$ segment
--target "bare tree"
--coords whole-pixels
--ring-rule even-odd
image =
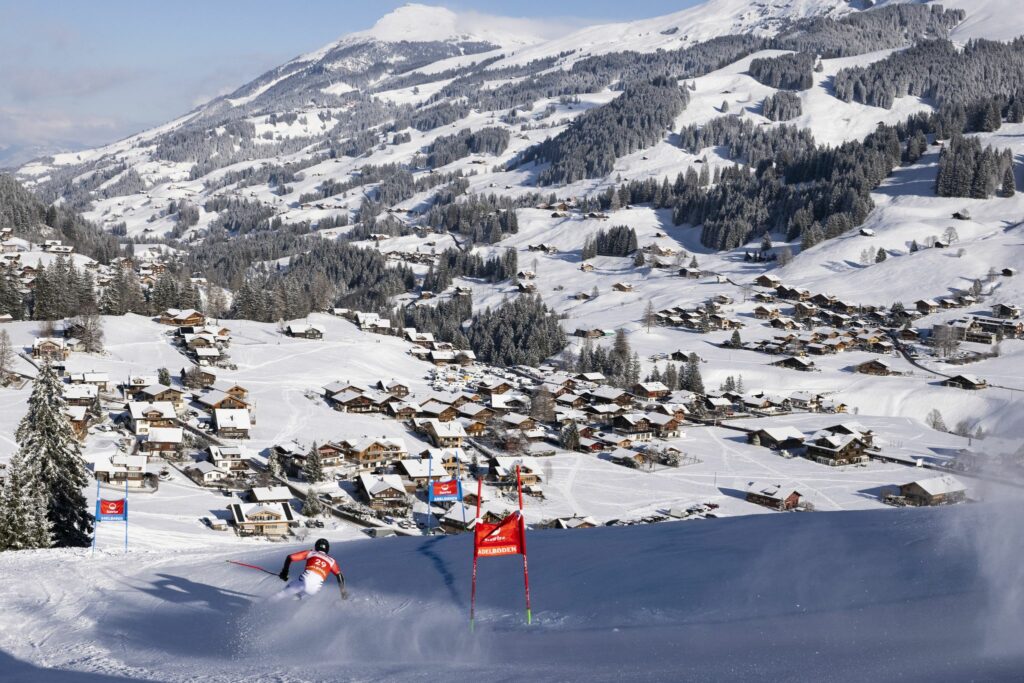
[[[79,330],[79,336],[86,352],[93,353],[102,353],[104,349],[103,343],[104,335],[102,318],[98,314],[90,313],[77,318],[75,322]]]
[[[643,317],[642,321],[646,328],[649,334],[651,330],[651,327],[655,324],[657,319],[654,307],[652,301],[648,300]]]

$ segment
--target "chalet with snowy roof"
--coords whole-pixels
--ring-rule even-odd
[[[425,421],[423,428],[425,433],[433,444],[437,447],[442,448],[462,447],[467,436],[464,429],[461,424],[456,421],[448,422],[441,422],[435,419],[429,419]]]
[[[161,324],[169,325],[177,327],[192,326],[201,326],[205,324],[205,316],[201,313],[193,309],[186,309],[182,310],[171,308],[161,313],[158,319]]]
[[[224,480],[229,476],[228,472],[217,467],[208,460],[201,460],[188,467],[184,472],[194,481],[203,486],[210,486],[218,483]]]
[[[758,286],[774,289],[778,287],[781,283],[781,279],[771,273],[763,273],[754,279],[754,284]]]
[[[951,387],[969,390],[979,390],[988,387],[986,380],[973,375],[957,374],[942,381],[943,386]]]
[[[609,455],[610,460],[615,464],[631,468],[638,468],[647,462],[647,457],[641,452],[624,447],[619,447],[612,451]]]
[[[575,516],[569,517],[557,518],[550,523],[549,528],[560,529],[583,529],[594,528],[598,526],[597,522],[593,517],[587,516]]]
[[[386,413],[398,420],[409,420],[414,418],[420,414],[421,408],[419,404],[412,402],[396,400],[388,403],[386,407]]]
[[[613,418],[612,423],[614,429],[617,433],[627,435],[634,441],[647,441],[651,439],[654,430],[650,419],[645,415],[641,413],[625,413],[627,414],[618,415]]]
[[[396,437],[359,437],[343,439],[340,443],[344,450],[345,459],[365,469],[371,469],[392,464],[408,457],[408,451],[404,439]]]
[[[84,441],[88,433],[88,429],[90,420],[87,407],[81,406],[68,406],[65,410],[65,414],[71,427],[76,440],[80,441]]]
[[[289,503],[252,503],[232,504],[228,506],[232,522],[239,536],[252,536],[283,537],[289,534],[291,526],[299,524]]]
[[[151,428],[161,428],[174,427],[177,423],[177,417],[173,404],[167,401],[149,402],[142,402],[130,401],[127,405],[128,418],[133,432],[137,435],[148,434]]]
[[[945,474],[940,476],[932,477],[900,485],[900,494],[910,505],[929,506],[958,503],[966,501],[967,495],[966,487],[958,479],[951,475]]]
[[[808,359],[796,356],[791,356],[770,364],[774,366],[803,371],[809,371],[815,368],[815,363]]]
[[[323,339],[326,334],[326,329],[323,325],[301,323],[289,324],[285,329],[286,334],[291,337],[295,338],[312,339],[316,340]]]
[[[67,384],[62,386],[62,392],[66,403],[70,406],[77,406],[88,407],[94,404],[98,397],[98,387],[94,385],[82,384]]]
[[[248,497],[251,502],[259,504],[280,503],[288,503],[295,497],[287,486],[271,486],[269,487],[254,487],[250,489]]]
[[[232,474],[245,471],[249,469],[249,461],[245,449],[239,446],[223,446],[211,445],[208,450],[208,460],[218,468]]]
[[[768,427],[749,432],[747,437],[748,443],[755,444],[775,450],[800,448],[804,442],[804,435],[798,430],[790,425],[781,427]]]
[[[997,303],[992,308],[992,313],[993,317],[1004,319],[1017,319],[1021,317],[1021,310],[1020,306],[1001,303]]]
[[[745,499],[750,502],[781,511],[794,509],[799,505],[801,494],[793,487],[774,483],[750,482],[746,491]]]
[[[378,390],[400,399],[407,397],[410,392],[408,385],[393,379],[388,381],[384,380],[379,380],[376,384],[374,388]]]
[[[157,457],[174,456],[183,446],[183,431],[181,427],[151,427],[140,439],[139,450],[150,458]]]
[[[534,429],[536,423],[528,416],[513,412],[509,412],[501,417],[501,422],[506,428],[524,430]]]
[[[489,459],[489,467],[488,478],[500,484],[515,485],[516,481],[516,467],[519,467],[521,483],[525,486],[534,486],[540,484],[542,480],[540,467],[535,459],[529,456],[496,456]]]
[[[137,389],[133,393],[134,400],[148,403],[163,402],[170,402],[174,407],[176,411],[182,411],[184,408],[184,392],[180,390],[160,384],[154,384]]]
[[[878,359],[873,359],[856,365],[854,369],[857,373],[866,374],[877,376],[888,376],[901,374],[893,369],[889,363]]]
[[[459,416],[456,408],[449,404],[432,399],[427,401],[421,405],[419,417],[430,419],[435,419],[441,422],[448,422],[454,420]]]
[[[31,348],[33,358],[52,362],[66,360],[69,356],[71,352],[70,347],[64,339],[58,338],[43,337],[34,339]]]
[[[126,483],[129,488],[157,488],[157,477],[148,471],[147,458],[143,455],[130,455],[118,453],[110,457],[102,456],[97,458],[94,465],[94,475],[97,481],[117,488],[124,487]]]
[[[251,426],[251,417],[248,409],[215,409],[213,413],[213,426],[218,436],[231,439],[248,439]]]
[[[237,397],[236,395],[213,389],[195,397],[194,401],[207,411],[222,409],[242,409],[249,408],[249,404],[244,400]]]
[[[858,433],[839,433],[826,430],[814,434],[807,444],[805,454],[807,458],[823,464],[832,466],[853,464],[866,461],[870,458],[867,453],[871,443]]]
[[[409,507],[409,501],[406,489],[400,477],[396,474],[376,475],[362,473],[356,479],[357,489],[371,508],[378,511],[403,511]]]
[[[529,408],[530,402],[528,398],[519,394],[513,393],[505,393],[507,394],[491,395],[488,404],[495,414],[503,414],[510,411],[521,411]]]
[[[449,474],[438,464],[426,459],[405,459],[397,462],[396,467],[398,474],[412,483],[418,489],[424,489],[430,481],[438,481],[451,478]]]
[[[631,389],[631,393],[639,398],[648,399],[660,399],[669,395],[670,390],[666,385],[659,381],[643,382],[635,384]]]
[[[388,403],[396,399],[391,395],[373,391],[358,391],[351,388],[331,395],[328,400],[334,409],[341,412],[358,413],[365,413],[382,412]]]
[[[936,301],[929,299],[923,299],[915,302],[915,307],[918,312],[925,315],[934,313],[939,310],[939,305]]]

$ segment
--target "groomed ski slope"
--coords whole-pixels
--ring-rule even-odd
[[[1013,680],[1023,664],[1020,556],[1024,532],[1018,524],[1021,506],[964,505],[943,509],[769,515],[629,528],[531,532],[528,537],[534,605],[534,626],[523,626],[521,563],[517,557],[481,560],[477,634],[468,632],[470,536],[337,543],[333,549],[348,577],[352,598],[343,604],[332,584],[311,602],[270,604],[265,599],[282,585],[276,578],[225,563],[228,556],[276,569],[293,544],[255,550],[244,556],[213,553],[101,553],[91,559],[86,551],[35,551],[0,555],[0,679],[14,681],[201,680],[205,681],[466,680],[536,681],[723,680]],[[48,666],[77,669],[87,674],[53,672]]]

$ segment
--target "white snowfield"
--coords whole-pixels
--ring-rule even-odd
[[[741,681],[758,679],[832,681],[888,680],[902,675],[914,680],[1016,680],[1024,663],[1019,637],[1024,621],[1019,584],[1020,549],[1024,543],[1020,504],[1002,508],[978,505],[944,509],[785,515],[632,528],[527,532],[534,624],[526,627],[520,557],[480,559],[477,626],[471,634],[468,622],[471,555],[470,536],[335,543],[331,549],[346,576],[350,599],[343,603],[332,580],[311,600],[273,604],[267,599],[283,585],[276,577],[225,562],[232,559],[278,571],[286,554],[304,547],[296,544],[211,550],[131,551],[126,557],[114,546],[93,556],[86,550],[16,552],[0,554],[0,680],[23,682],[91,683],[123,681],[432,681],[447,677],[492,681]]]

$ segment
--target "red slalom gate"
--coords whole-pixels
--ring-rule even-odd
[[[520,467],[516,465],[516,480],[519,505],[519,509],[496,523],[484,523],[481,518],[482,480],[478,480],[477,509],[476,522],[474,528],[474,546],[471,597],[471,610],[470,619],[471,631],[475,626],[475,605],[479,557],[491,557],[520,554],[523,556],[523,567],[526,609],[526,621],[528,625],[532,623],[532,618],[526,542],[526,529],[522,511],[523,502]]]

